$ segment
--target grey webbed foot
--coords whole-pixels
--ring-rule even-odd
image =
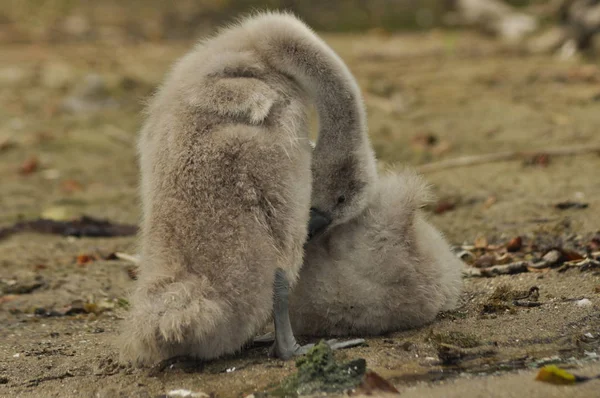
[[[275,342],[271,347],[269,351],[269,356],[279,358],[283,360],[287,360],[295,356],[305,355],[315,344],[307,344],[302,346],[297,343],[290,347],[286,346],[280,346]]]
[[[269,352],[270,355],[286,360],[293,357],[306,354],[315,344],[299,345],[296,341],[290,324],[288,303],[289,297],[289,284],[283,270],[279,269],[275,273],[274,292],[274,304],[273,313],[275,329],[275,340]],[[365,343],[365,339],[355,339],[341,342],[336,339],[327,340],[327,344],[334,350],[354,347]],[[261,336],[258,340],[264,342],[266,336]]]
[[[355,347],[360,346],[366,344],[366,343],[365,339],[359,338],[355,338],[357,339],[353,339],[344,341],[339,341],[336,339],[327,340],[326,342],[330,347],[333,350],[343,349]]]

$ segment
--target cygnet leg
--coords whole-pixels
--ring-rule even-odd
[[[281,269],[277,269],[275,274],[274,289],[274,295],[273,314],[275,330],[275,341],[271,349],[271,354],[280,358],[286,360],[296,355],[302,355],[315,345],[312,344],[301,346],[297,343],[292,330],[289,315],[289,293],[290,287],[284,271]]]
[[[309,344],[301,346],[297,343],[291,327],[289,315],[289,283],[282,269],[278,269],[275,274],[274,291],[274,305],[273,312],[275,331],[275,341],[271,349],[271,354],[280,358],[286,360],[294,356],[306,354],[315,344]],[[330,340],[326,342],[333,350],[347,348],[361,345],[366,341],[363,339],[356,339],[343,342],[339,342],[336,340]]]

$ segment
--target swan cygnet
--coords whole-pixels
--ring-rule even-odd
[[[299,280],[290,297],[290,314],[294,331],[299,335],[322,336],[366,336],[418,327],[432,321],[440,311],[454,309],[457,305],[462,287],[462,262],[454,255],[444,237],[426,220],[421,208],[429,199],[428,187],[419,176],[409,171],[383,175],[367,189],[353,178],[354,172],[352,168],[335,179],[338,185],[331,191],[332,185],[319,179],[336,177],[315,171],[313,186],[313,211],[321,215],[321,224],[312,232],[313,238],[305,244],[305,257]],[[336,214],[343,214],[344,221],[340,224],[332,221]]]
[[[121,340],[121,360],[141,366],[176,357],[210,359],[238,351],[255,336],[272,315],[275,326],[275,342],[271,352],[284,359],[301,354],[309,347],[296,344],[288,314],[288,290],[296,281],[301,266],[309,221],[311,182],[311,150],[308,137],[308,112],[311,102],[316,105],[320,123],[319,137],[323,143],[360,139],[362,111],[357,85],[344,63],[310,28],[289,13],[261,13],[247,17],[200,42],[174,65],[148,105],[138,144],[141,184],[142,218],[140,238],[140,272]],[[334,154],[318,168],[330,167],[338,156]]]

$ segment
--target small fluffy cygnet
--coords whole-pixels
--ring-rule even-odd
[[[358,188],[351,173],[345,176],[348,181],[339,183],[337,191],[319,195],[318,189],[328,190],[325,184],[321,186],[317,175],[313,188],[313,212],[321,213],[330,226],[322,232],[311,231],[316,236],[305,245],[305,258],[299,281],[290,298],[290,315],[295,333],[302,335],[328,335],[332,336],[353,335],[374,335],[422,326],[433,320],[440,311],[453,309],[457,304],[461,290],[461,262],[452,252],[443,235],[427,221],[421,207],[429,200],[429,190],[421,178],[412,172],[405,171],[399,174],[391,173],[381,177],[368,188]],[[342,212],[345,207],[347,221],[335,225],[330,214]],[[337,197],[336,204],[326,204]]]

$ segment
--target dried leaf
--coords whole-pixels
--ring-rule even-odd
[[[519,251],[522,247],[522,239],[519,235],[509,241],[506,247],[508,252],[515,252]]]
[[[38,169],[39,165],[39,162],[37,157],[33,156],[29,158],[20,166],[19,173],[22,175],[28,175],[34,172]]]
[[[369,395],[373,395],[373,393],[380,393],[384,392],[388,393],[399,394],[399,392],[392,384],[376,373],[372,371],[367,371],[360,385],[356,388],[356,393],[360,394]]]
[[[552,384],[559,385],[568,385],[575,384],[578,380],[576,376],[567,371],[560,368],[555,365],[549,365],[540,369],[536,377],[536,381],[541,381]]]
[[[580,261],[585,259],[586,258],[582,255],[574,251],[570,250],[562,249],[561,252],[564,257],[566,261]]]
[[[86,254],[81,254],[77,256],[77,265],[82,266],[92,262],[96,259],[95,256]]]

